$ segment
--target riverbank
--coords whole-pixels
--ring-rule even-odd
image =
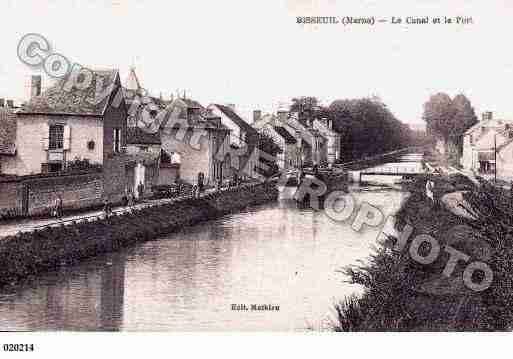
[[[276,200],[279,194],[274,182],[251,184],[212,193],[200,198],[189,198],[172,203],[139,209],[92,222],[73,223],[69,225],[56,227],[48,227],[39,231],[24,233],[4,238],[0,242],[0,286],[14,284],[28,277],[34,276],[41,272],[63,265],[75,263],[83,259],[119,249],[143,241],[150,240],[162,235],[173,232],[183,227],[218,217],[225,214],[238,211],[248,206]]]
[[[508,330],[513,320],[513,239],[513,213],[509,204],[510,199],[485,183],[462,193],[466,203],[478,216],[474,220],[455,215],[445,204],[435,204],[425,196],[426,178],[418,178],[409,188],[411,194],[396,215],[396,230],[400,233],[404,231],[407,225],[412,227],[412,232],[402,250],[393,249],[398,239],[390,237],[382,242],[365,266],[347,268],[351,282],[364,286],[364,293],[360,296],[349,297],[336,306],[338,317],[333,329],[340,331],[463,331]],[[471,290],[464,281],[463,274],[467,264],[477,261],[483,262],[489,265],[493,274],[493,280],[488,288],[481,291]],[[413,240],[418,234],[426,234],[434,238],[441,248],[438,256],[428,264],[422,264],[412,258],[410,247]],[[450,276],[443,274],[449,260],[448,245],[469,257],[458,262]],[[450,176],[437,179],[439,188],[444,188],[442,195],[450,191],[457,181]],[[417,248],[420,256],[428,256],[433,247],[425,243],[426,247]],[[483,272],[477,271],[471,278],[474,283],[483,280]]]

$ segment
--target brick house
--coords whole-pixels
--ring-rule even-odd
[[[100,168],[102,184],[101,194],[113,201],[119,201],[123,195],[126,185],[126,130],[127,110],[122,94],[118,70],[92,70],[92,82],[85,89],[79,86],[65,87],[65,78],[41,93],[41,78],[34,75],[32,83],[32,98],[16,112],[17,118],[16,154],[15,165],[10,170],[10,174],[20,176],[43,174],[53,175],[68,172],[79,162],[84,167]]]

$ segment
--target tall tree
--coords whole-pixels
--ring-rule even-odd
[[[428,134],[444,141],[446,148],[450,145],[455,145],[461,153],[462,147],[462,137],[464,132],[473,125],[477,123],[477,117],[471,103],[465,95],[459,94],[452,99],[445,93],[439,93],[430,97],[429,101],[424,104],[424,110],[423,119],[426,121]]]
[[[372,155],[381,153],[402,147],[408,146],[410,142],[410,130],[397,120],[384,103],[377,96],[372,98],[352,99],[336,100],[329,107],[335,130],[341,133],[341,152],[346,160],[356,159],[368,155]]]
[[[292,103],[290,107],[290,111],[293,112],[298,112],[306,110],[312,110],[319,105],[319,102],[317,98],[312,96],[303,96],[295,98],[292,99]]]
[[[443,140],[446,144],[451,136],[454,132],[454,124],[453,120],[455,115],[455,110],[450,96],[444,93],[438,93],[431,96],[429,100],[424,105],[424,109],[423,118],[426,122],[427,133]]]
[[[453,98],[453,106],[455,110],[454,125],[454,136],[461,137],[466,130],[476,124],[478,120],[473,107],[470,102],[466,96],[462,94],[459,94]]]

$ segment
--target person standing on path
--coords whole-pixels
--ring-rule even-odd
[[[143,196],[144,190],[144,185],[141,180],[137,188],[139,197],[140,202],[141,201]]]
[[[198,185],[198,190],[200,194],[204,191],[204,176],[203,172],[199,172],[198,175],[198,181],[197,179]]]
[[[61,196],[60,193],[57,197],[57,209],[56,207],[57,213],[57,218],[60,219],[62,218],[63,212],[63,201]]]

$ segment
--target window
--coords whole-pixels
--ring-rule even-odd
[[[120,130],[119,128],[115,128],[114,130],[113,137],[114,153],[119,153],[120,151]]]
[[[51,172],[58,172],[62,171],[62,163],[49,163],[48,166],[48,171]]]
[[[61,149],[63,149],[64,135],[64,125],[58,124],[54,125],[50,125],[49,128],[49,141],[48,145],[50,150]]]
[[[54,162],[56,163],[42,163],[41,166],[41,172],[44,173],[53,173],[62,171],[63,165],[62,167],[62,163]]]

